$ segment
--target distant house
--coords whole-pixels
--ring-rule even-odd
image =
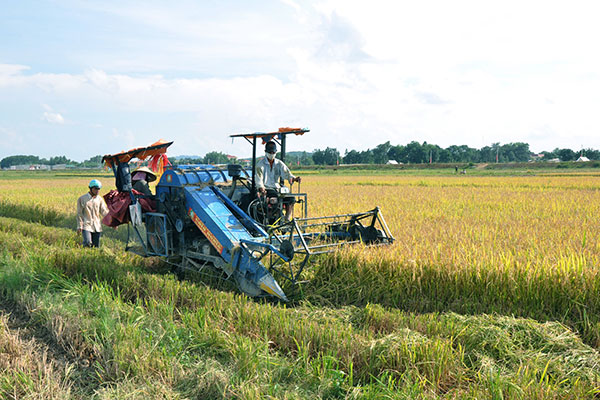
[[[555,163],[559,163],[561,160],[558,158],[554,158],[547,161],[548,162]]]
[[[398,165],[398,162],[395,160],[388,160],[387,164],[394,165]]]
[[[14,165],[9,168],[12,170],[28,170],[32,169],[32,165],[28,164],[23,164],[19,165]]]
[[[29,169],[32,170],[49,170],[50,168],[50,166],[43,164],[33,164],[35,165],[31,165]]]
[[[531,160],[529,161],[539,161],[543,159],[544,155],[545,154],[542,153],[538,154],[531,154]]]
[[[588,158],[584,156],[580,156],[576,161],[577,162],[586,162],[590,161],[589,158]]]

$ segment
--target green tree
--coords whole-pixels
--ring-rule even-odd
[[[71,164],[74,162],[63,156],[54,156],[56,157],[51,157],[49,160],[49,165],[67,164]]]
[[[558,155],[553,151],[547,152],[549,151],[542,151],[541,154],[543,155],[542,158],[543,161],[547,161],[553,159],[558,158]]]
[[[311,154],[305,151],[301,154],[300,161],[301,165],[313,165],[314,163]]]
[[[313,151],[312,155],[312,159],[315,165],[324,165],[325,163],[324,151],[320,150],[321,149],[317,149]]]
[[[577,153],[570,149],[564,148],[566,149],[555,149],[554,152],[558,157],[561,161],[573,161],[577,159]]]
[[[425,162],[429,162],[430,158],[432,163],[442,162],[440,160],[443,149],[441,148],[437,145],[431,144],[427,144],[427,142],[423,142],[422,146],[424,151],[425,151],[426,158]]]
[[[405,158],[405,147],[401,145],[397,145],[395,146],[391,146],[388,152],[388,156],[389,158],[398,162],[402,162],[404,163],[408,161]]]
[[[358,164],[362,162],[360,153],[356,150],[352,150],[346,154],[343,158],[343,162],[346,164]]]
[[[590,149],[584,149],[582,152],[583,155],[591,160],[600,160],[600,151],[589,148]]]
[[[473,162],[477,160],[479,153],[476,149],[468,147],[467,145],[462,145],[458,146],[454,145],[447,148],[450,154],[450,162]]]
[[[479,155],[478,160],[479,162],[490,163],[495,162],[495,159],[496,153],[495,149],[490,146],[483,146],[479,151]]]
[[[338,150],[334,148],[327,147],[325,150],[320,150],[318,149],[313,152],[312,158],[315,164],[320,165],[336,165],[340,157]]]
[[[408,163],[424,163],[427,158],[426,151],[420,143],[415,141],[413,141],[406,145],[406,155]]]
[[[501,146],[499,150],[499,161],[506,162],[525,162],[529,161],[531,157],[531,153],[529,149],[529,145],[525,143],[518,142],[516,143],[512,143],[506,144]]]
[[[447,163],[451,162],[451,156],[450,152],[446,149],[442,149],[440,148],[438,155],[438,159],[437,161],[441,163]]]
[[[203,163],[206,164],[225,164],[229,163],[229,159],[226,154],[219,152],[214,151],[212,152],[207,153],[203,159]]]
[[[102,158],[101,154],[96,156],[90,158],[90,159],[83,161],[79,166],[91,168],[96,167],[100,167],[102,163]]]
[[[365,164],[373,164],[374,162],[374,155],[372,150],[368,149],[359,153],[360,159],[360,163]]]
[[[334,165],[338,164],[340,157],[339,151],[336,149],[327,147],[325,151],[325,163],[328,165]]]
[[[0,162],[0,168],[8,168],[12,166],[18,165],[29,164],[41,164],[40,160],[38,156],[28,155],[13,155],[15,156],[10,156],[3,158]]]
[[[373,150],[373,160],[375,164],[386,164],[389,160],[389,158],[388,153],[392,146],[391,145],[389,141],[386,142],[377,146]]]

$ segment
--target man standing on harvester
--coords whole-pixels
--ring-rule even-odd
[[[288,180],[290,185],[294,182],[301,182],[301,178],[293,175],[283,161],[275,158],[277,151],[276,142],[270,141],[266,145],[265,150],[266,156],[257,163],[255,177],[259,196],[263,196],[276,197],[280,192],[281,187],[280,183],[280,179]],[[295,201],[293,196],[283,197],[285,213],[284,218],[286,222],[293,218],[293,209]]]

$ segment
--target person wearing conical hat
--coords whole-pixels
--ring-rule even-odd
[[[149,187],[149,183],[155,181],[157,178],[155,173],[146,167],[139,167],[132,172],[132,179],[133,189],[134,189],[144,194],[145,196],[154,197]]]

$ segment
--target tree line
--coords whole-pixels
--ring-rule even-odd
[[[512,162],[527,162],[533,159],[534,155],[529,148],[529,144],[520,142],[504,144],[495,143],[478,149],[463,145],[453,145],[443,149],[437,145],[413,141],[405,145],[391,145],[389,141],[373,148],[362,151],[352,150],[346,150],[342,156],[336,148],[316,149],[311,153],[303,151],[288,152],[286,156],[286,162],[292,165],[325,165],[348,164],[385,164],[392,160],[401,163],[417,164],[422,163],[492,163],[497,161],[501,163]],[[591,160],[600,160],[600,150],[588,149],[577,152],[570,149],[556,149],[550,152],[544,151],[538,159],[545,161],[556,159],[563,161],[575,161],[580,155],[584,155]],[[229,158],[226,154],[219,152],[209,152],[204,157],[194,158],[179,158],[173,161],[176,164],[217,164],[238,163],[238,160]]]
[[[287,152],[286,161],[293,165],[377,164],[385,164],[392,160],[401,163],[419,164],[424,163],[486,163],[527,162],[533,159],[535,155],[529,150],[529,144],[521,142],[503,144],[497,143],[477,149],[464,145],[453,145],[443,149],[438,145],[413,141],[405,145],[391,145],[389,141],[363,151],[351,150],[346,150],[342,156],[336,148],[317,149],[312,152]],[[29,155],[15,155],[3,158],[0,162],[0,168],[9,168],[15,165],[39,164],[48,165],[66,164],[75,167],[100,167],[102,156],[98,155],[82,162],[78,162],[70,160],[64,156],[51,157],[47,159]],[[566,148],[557,148],[552,151],[543,151],[538,159],[542,161],[557,159],[561,161],[575,161],[581,154],[591,160],[600,160],[600,150],[588,149],[577,151]],[[192,158],[179,158],[171,160],[175,164],[223,164],[239,162],[224,153],[214,151],[207,153],[204,157]]]
[[[235,162],[236,158],[230,158],[227,154],[220,152],[213,151],[208,153],[203,157],[181,157],[170,159],[171,163],[176,165],[197,164],[209,164],[213,165],[218,164],[226,164]]]
[[[32,155],[14,155],[3,158],[0,162],[0,168],[10,168],[11,166],[24,165],[47,165],[51,166],[58,165],[66,165],[74,167],[85,167],[92,168],[101,166],[102,155],[98,155],[82,162],[73,161],[64,156],[51,157],[48,159]]]
[[[543,151],[540,157],[531,152],[527,143],[520,142],[504,144],[497,143],[477,149],[464,145],[453,145],[443,149],[438,145],[413,141],[405,145],[391,145],[389,141],[373,148],[362,151],[352,150],[346,150],[343,157],[337,149],[328,147],[324,150],[317,149],[312,154],[312,160],[314,164],[327,165],[334,165],[339,163],[348,164],[384,164],[391,160],[401,163],[419,164],[424,163],[460,163],[527,162],[535,158],[544,161],[556,159],[563,161],[575,161],[581,154],[592,160],[600,160],[600,151],[593,149],[585,149],[578,152],[566,148],[562,149],[557,148],[552,151]]]

